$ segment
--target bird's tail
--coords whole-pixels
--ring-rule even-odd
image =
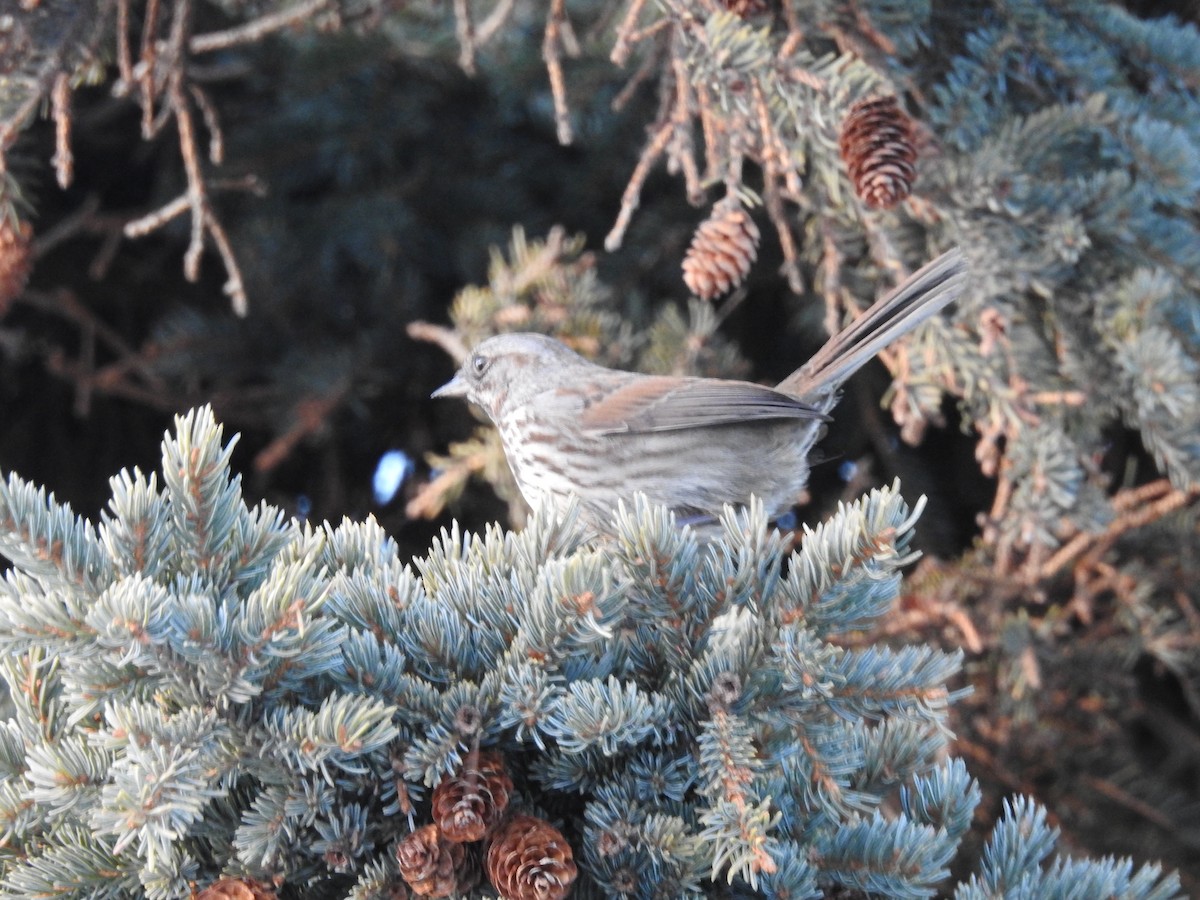
[[[937,313],[960,296],[966,284],[967,272],[966,260],[959,248],[955,247],[923,266],[833,337],[807,362],[778,385],[776,389],[819,407],[851,375],[884,348]]]

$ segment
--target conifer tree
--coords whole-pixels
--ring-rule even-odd
[[[0,23],[0,457],[58,458],[62,472],[43,480],[74,496],[89,470],[100,486],[140,432],[150,449],[170,414],[209,402],[253,444],[256,497],[315,495],[321,518],[367,508],[367,487],[347,499],[344,484],[364,466],[362,432],[395,429],[414,460],[432,449],[421,492],[386,511],[393,536],[419,517],[470,516],[479,476],[524,520],[491,431],[450,433],[456,423],[422,403],[445,373],[443,358],[397,350],[406,326],[454,354],[497,330],[546,330],[610,365],[764,379],[794,368],[801,345],[846,321],[889,284],[953,243],[971,260],[972,289],[955,310],[882,357],[893,378],[884,400],[903,440],[914,444],[946,419],[969,434],[975,460],[908,454],[868,402],[842,404],[838,418],[861,414],[884,485],[907,458],[906,489],[931,496],[924,532],[951,532],[955,558],[921,568],[903,614],[870,620],[893,635],[920,629],[970,653],[976,692],[956,729],[971,728],[972,774],[1030,791],[1097,787],[1059,811],[1096,811],[1086,847],[1136,841],[1139,857],[1174,852],[1173,864],[1194,866],[1197,799],[1189,735],[1200,715],[1197,517],[1200,500],[1200,250],[1195,211],[1200,179],[1200,39],[1194,24],[1118,0],[983,0],[962,4],[881,0],[550,0],[458,0],[436,3],[361,0],[4,0]],[[217,503],[177,515],[212,528],[189,569],[155,543],[132,568],[114,545],[90,551],[85,528],[52,503],[34,519],[13,519],[14,585],[68,567],[87,597],[136,604],[153,583],[182,598],[181,571],[228,604],[262,579],[234,561],[266,567],[294,536],[279,512],[262,505],[243,515]],[[221,653],[209,653],[200,683],[254,717],[267,701],[243,693],[275,665],[285,699],[292,683],[266,643],[221,676]],[[154,483],[134,472],[114,492],[149,517],[139,526],[130,506],[95,532],[137,549],[168,506],[170,465]],[[467,750],[442,772],[466,810],[483,819],[501,778]],[[131,648],[90,681],[143,704],[159,702],[142,674],[159,675]],[[375,800],[359,795],[336,827],[314,812],[308,830],[335,861]],[[21,588],[14,616],[37,609],[66,629],[95,605],[55,586],[47,606]],[[83,774],[78,801],[58,800],[36,834],[94,828]],[[84,703],[69,652],[34,662],[44,685]],[[199,816],[217,832],[228,823],[201,798],[208,784],[168,815],[168,832]],[[404,856],[433,884],[456,855],[439,840]],[[242,873],[161,835],[145,847],[196,857],[195,871]],[[959,495],[967,468],[988,493],[952,517],[938,500]],[[62,727],[108,729],[102,692]],[[32,816],[60,786],[50,775],[12,802]],[[118,751],[81,738],[69,746],[85,770]],[[321,470],[278,475],[286,462],[323,452]],[[105,838],[80,852],[96,861],[119,840],[110,817]],[[288,786],[272,782],[263,822],[281,809]],[[138,571],[150,580],[117,596],[108,586]],[[595,863],[576,853],[580,889],[594,880]],[[518,794],[534,776],[518,765],[509,773]],[[234,609],[222,605],[211,626],[223,635]],[[1143,827],[1110,828],[1112,809]],[[80,454],[63,433],[96,440]],[[201,768],[233,759],[206,749]],[[487,868],[477,851],[454,864]]]

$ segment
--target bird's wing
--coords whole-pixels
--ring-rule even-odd
[[[827,419],[818,409],[771,388],[746,382],[696,378],[646,377],[633,380],[585,406],[580,422],[584,429],[596,434],[629,434],[678,430],[742,422],[788,419]]]

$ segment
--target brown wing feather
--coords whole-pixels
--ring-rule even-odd
[[[773,389],[747,382],[692,378],[649,377],[638,379],[612,392],[583,411],[580,422],[585,429],[600,434],[643,433],[685,429],[749,421],[789,419],[823,419],[828,418],[810,405]]]

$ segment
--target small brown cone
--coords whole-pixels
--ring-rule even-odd
[[[459,843],[480,841],[499,821],[506,809],[513,784],[505,769],[500,753],[485,750],[479,752],[474,762],[469,756],[462,769],[453,775],[444,776],[432,794],[432,814],[444,840]]]
[[[28,223],[0,219],[0,318],[4,315],[11,301],[23,292],[31,267],[30,244],[32,229]]]
[[[682,264],[684,284],[698,297],[709,301],[742,283],[756,259],[760,233],[751,216],[736,201],[728,200],[719,201],[710,215],[697,229]]]
[[[222,878],[193,894],[193,900],[276,900],[277,895],[273,888],[249,878],[222,877]]]
[[[432,824],[413,831],[399,842],[396,852],[401,876],[415,895],[436,898],[448,896],[458,890],[458,871],[465,857],[464,845],[441,840],[437,826]]]
[[[912,121],[899,106],[894,96],[859,101],[850,111],[843,123],[839,143],[840,151],[857,194],[869,208],[890,208],[909,196],[916,177],[917,155]]]
[[[571,848],[561,833],[544,820],[526,815],[515,815],[500,825],[493,837],[487,853],[485,868],[488,879],[504,900],[561,900],[568,894],[577,875],[577,869]]]
[[[755,16],[768,12],[770,7],[767,0],[720,0],[721,4],[725,9],[743,19],[749,19]]]

